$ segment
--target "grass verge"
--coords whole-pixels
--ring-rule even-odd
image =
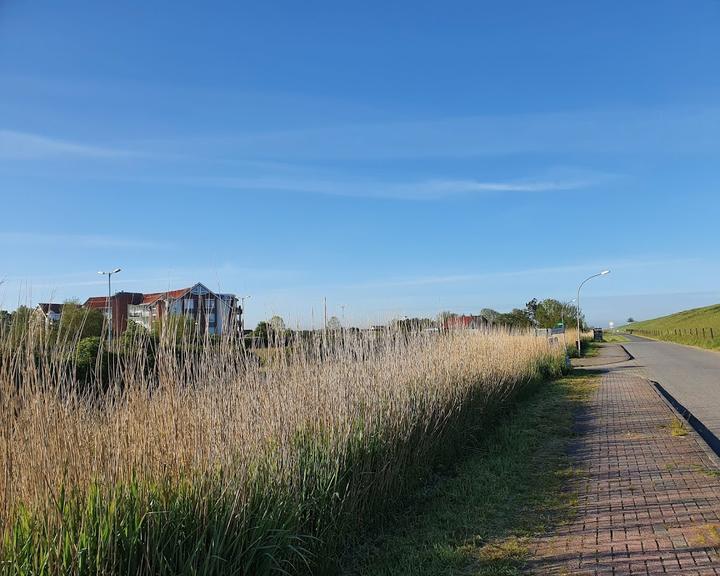
[[[413,501],[406,510],[387,524],[380,533],[356,546],[345,562],[344,575],[400,575],[426,576],[442,574],[507,575],[519,574],[529,554],[528,543],[532,536],[570,518],[575,506],[575,496],[563,488],[573,472],[567,454],[568,444],[574,436],[575,412],[586,402],[597,381],[595,373],[576,373],[548,383],[540,384],[520,399],[512,413],[485,436],[475,449],[473,455],[459,466],[452,475],[439,478]]]
[[[607,343],[624,343],[630,341],[627,337],[621,334],[606,332],[603,337],[603,341]]]

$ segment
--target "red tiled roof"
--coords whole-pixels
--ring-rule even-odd
[[[163,292],[149,293],[142,294],[142,304],[148,305],[156,303],[158,300],[167,298],[173,300],[181,297],[193,288],[191,287]],[[107,296],[89,297],[84,304],[85,307],[103,309],[107,307]]]
[[[108,302],[106,295],[99,297],[91,297],[87,299],[83,305],[85,307],[93,309],[102,309],[107,308]]]
[[[181,297],[189,291],[191,287],[187,288],[164,292],[153,293],[143,294],[143,304],[153,304],[158,300],[162,298],[176,299]]]

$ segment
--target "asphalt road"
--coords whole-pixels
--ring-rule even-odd
[[[720,439],[720,352],[707,351],[670,343],[654,341],[631,335],[626,335],[630,341],[622,345],[635,357],[637,365],[644,368],[648,378],[658,382],[711,431]]]

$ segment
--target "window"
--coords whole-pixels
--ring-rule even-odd
[[[215,300],[213,299],[209,299],[205,301],[205,304],[206,310],[214,310],[215,308]]]
[[[148,308],[144,306],[138,305],[128,305],[128,316],[133,319],[140,318],[146,318],[150,316],[150,312]]]
[[[186,298],[184,301],[184,309],[187,311],[192,311],[194,308],[194,300],[191,298]]]

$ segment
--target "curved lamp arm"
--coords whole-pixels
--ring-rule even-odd
[[[577,290],[576,310],[577,328],[577,342],[578,356],[581,352],[580,331],[580,293],[581,289],[585,283],[592,279],[597,277],[606,275],[610,273],[610,270],[605,270],[601,272],[590,276],[581,282]]]

